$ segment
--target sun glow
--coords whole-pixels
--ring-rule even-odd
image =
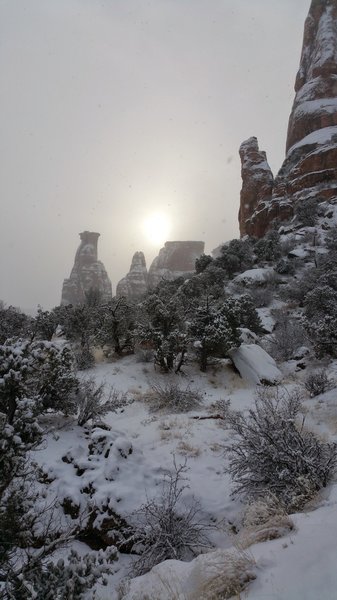
[[[168,239],[170,234],[171,228],[171,224],[169,218],[163,213],[152,213],[144,219],[142,226],[143,231],[149,243],[153,245],[158,246],[163,245]]]

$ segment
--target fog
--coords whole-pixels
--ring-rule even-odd
[[[311,3],[307,0],[89,0],[0,0],[0,59],[2,90],[0,96],[1,146],[1,174],[0,298],[6,302],[27,309],[40,305],[49,308],[59,303],[63,279],[69,276],[81,230],[100,231],[99,253],[114,286],[128,270],[134,251],[143,250],[149,265],[162,244],[159,236],[151,240],[151,232],[144,230],[144,220],[159,211],[171,225],[169,240],[204,240],[208,252],[221,243],[238,236],[237,216],[241,183],[238,149],[241,142],[252,135],[258,136],[260,148],[266,150],[274,174],[280,167],[283,159],[288,118],[294,96],[293,87],[300,57],[304,21]]]

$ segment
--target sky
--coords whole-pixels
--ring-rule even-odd
[[[293,89],[301,51],[304,22],[311,0],[120,0],[0,0],[0,229],[0,300],[30,310],[39,304],[46,309],[59,304],[63,279],[69,276],[82,230],[100,232],[98,251],[114,286],[128,272],[134,251],[144,251],[148,267],[165,240],[205,240],[206,252],[239,235],[237,218],[241,183],[238,149],[242,141],[255,134],[264,151],[275,174],[284,159],[287,124],[294,96]]]

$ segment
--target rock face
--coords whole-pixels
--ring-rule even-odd
[[[69,278],[64,280],[63,286],[61,303],[62,305],[73,304],[82,304],[85,300],[85,293],[92,289],[98,290],[103,301],[109,301],[112,297],[111,283],[104,266],[102,262],[98,260],[97,253],[97,244],[100,233],[86,231],[79,234],[81,241],[80,245],[76,253],[73,267]]]
[[[116,296],[125,296],[130,300],[138,301],[145,292],[155,287],[162,279],[171,280],[183,275],[194,272],[195,268],[195,261],[204,251],[204,242],[198,241],[175,241],[173,242],[166,242],[164,247],[160,250],[159,254],[153,261],[148,272],[147,271],[143,252],[136,252],[133,257],[129,273],[117,284]]]
[[[170,242],[166,242],[164,247],[160,250],[159,254],[153,261],[150,267],[148,275],[148,284],[149,288],[153,288],[163,279],[169,279],[171,280],[183,275],[194,272],[196,259],[204,252],[204,242],[198,241],[174,241]]]
[[[296,205],[313,197],[318,201],[325,200],[334,201],[337,197],[337,0],[312,0],[308,16],[305,24],[303,45],[300,65],[295,84],[296,95],[289,121],[286,148],[286,158],[273,184],[271,196],[268,201],[265,172],[256,173],[257,157],[250,162],[249,156],[253,155],[253,147],[249,140],[242,145],[240,151],[242,162],[242,176],[243,182],[239,218],[241,235],[247,234],[260,237],[270,228],[274,219],[280,221],[289,219]],[[257,184],[259,177],[261,185]]]
[[[118,297],[124,296],[135,301],[139,300],[146,292],[148,288],[148,275],[145,258],[143,252],[136,252],[133,257],[132,260],[129,273],[117,284],[116,295]]]
[[[241,165],[242,187],[240,197],[240,207],[239,218],[240,234],[245,235],[248,221],[255,212],[261,212],[271,201],[274,179],[273,175],[266,158],[266,153],[259,150],[257,138],[253,136],[241,144],[239,152],[241,160]]]

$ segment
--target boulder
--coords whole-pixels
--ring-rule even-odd
[[[278,368],[273,358],[262,348],[255,344],[242,344],[240,347],[230,351],[229,355],[235,366],[242,378],[251,383],[256,384],[263,384],[274,385],[280,382],[282,378],[282,373]]]

